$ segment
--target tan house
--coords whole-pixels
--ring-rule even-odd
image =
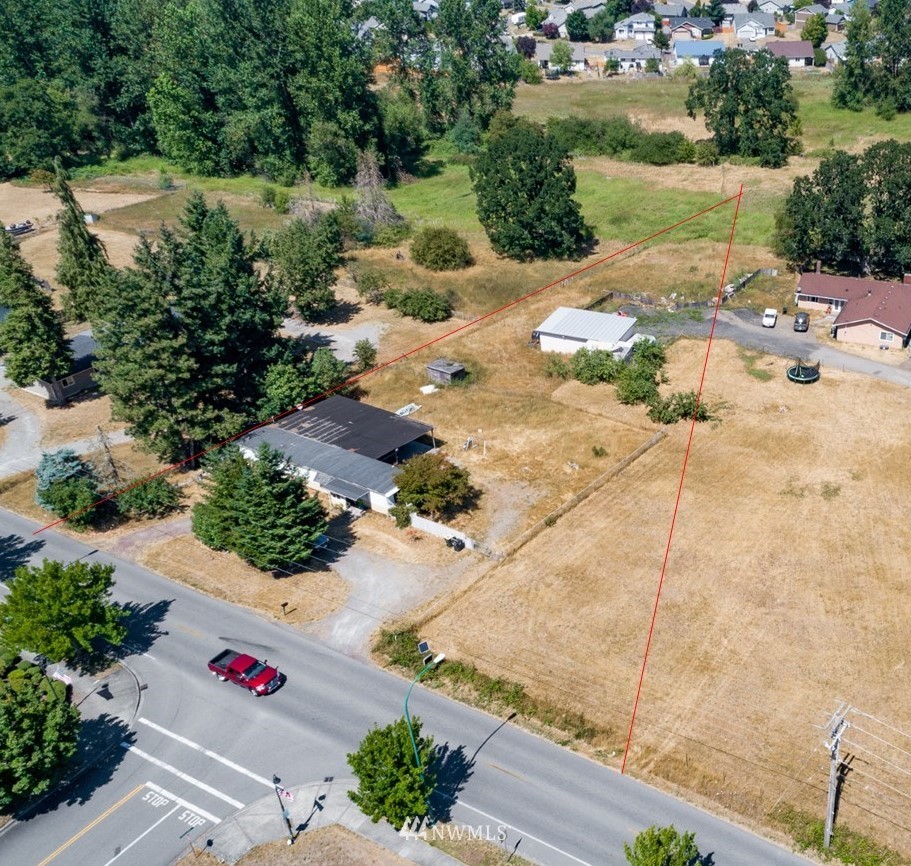
[[[833,328],[837,340],[885,348],[907,348],[911,334],[911,276],[906,276],[904,283],[897,283],[813,273],[807,273],[800,276],[795,297],[798,308],[823,310],[837,313]]]

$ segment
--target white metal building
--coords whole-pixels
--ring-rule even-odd
[[[540,341],[540,350],[568,354],[573,354],[581,348],[597,349],[619,352],[633,344],[636,321],[634,317],[561,307],[555,311],[536,329],[535,334]]]

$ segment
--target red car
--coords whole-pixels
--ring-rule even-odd
[[[230,649],[226,649],[208,662],[208,669],[222,681],[229,680],[247,689],[256,696],[273,693],[281,684],[282,678],[277,669],[266,664],[247,654],[239,653]]]

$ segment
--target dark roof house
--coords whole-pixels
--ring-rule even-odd
[[[98,387],[94,375],[94,365],[98,344],[89,330],[76,335],[69,341],[73,354],[73,364],[66,376],[49,380],[39,380],[22,390],[44,397],[48,402],[57,405],[62,405],[77,394]]]

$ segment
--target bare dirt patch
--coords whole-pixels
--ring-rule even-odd
[[[291,624],[300,624],[321,619],[341,607],[347,598],[347,588],[343,580],[327,568],[280,578],[275,578],[248,565],[231,553],[210,550],[188,533],[156,543],[149,543],[138,553],[137,562],[165,576],[200,590],[208,595],[279,617]],[[287,602],[286,614],[282,612],[282,602]]]
[[[338,825],[311,830],[299,836],[293,846],[288,846],[284,839],[255,847],[237,862],[237,866],[407,866],[408,861],[381,846]],[[209,853],[187,855],[178,862],[178,866],[219,866],[223,862]]]
[[[818,729],[841,697],[901,730],[911,730],[911,698],[902,686],[911,638],[905,559],[911,536],[903,513],[884,504],[902,500],[911,477],[911,448],[906,437],[905,390],[851,374],[827,369],[818,385],[800,388],[785,381],[785,359],[768,359],[774,377],[765,383],[750,376],[732,343],[714,344],[704,396],[721,420],[696,429],[630,759],[633,771],[676,783],[752,819],[762,820],[779,799],[821,816],[827,764]],[[421,633],[488,674],[519,680],[530,692],[583,712],[604,730],[627,730],[689,430],[682,424],[671,429],[669,438],[494,570],[421,627]],[[866,779],[845,789],[840,820],[906,851],[911,847],[902,799]],[[671,347],[667,389],[680,390],[697,386],[706,343],[682,341]],[[885,767],[875,775],[906,792],[906,777]],[[622,740],[604,746],[617,759]],[[612,400],[592,389],[591,403]],[[572,400],[577,389],[565,387],[560,396]]]
[[[111,421],[110,398],[106,395],[88,394],[61,407],[48,407],[46,401],[40,397],[18,389],[15,393],[15,399],[38,418],[42,431],[41,447],[47,450],[80,440],[99,437],[99,428],[106,434],[126,429],[127,424]]]
[[[31,264],[36,276],[56,285],[56,276],[55,271],[59,256],[58,250],[59,232],[56,227],[49,227],[36,234],[22,238],[20,242],[20,248],[23,258]],[[123,268],[133,263],[133,252],[137,243],[136,236],[117,231],[112,231],[96,225],[89,229],[104,242],[109,261],[114,267]]]
[[[60,203],[54,194],[40,187],[32,187],[1,183],[0,188],[0,221],[7,223],[17,222],[31,219],[36,225],[50,223],[60,208]],[[77,189],[73,192],[85,212],[104,213],[110,210],[134,204],[158,197],[162,193],[115,192],[90,189]]]

